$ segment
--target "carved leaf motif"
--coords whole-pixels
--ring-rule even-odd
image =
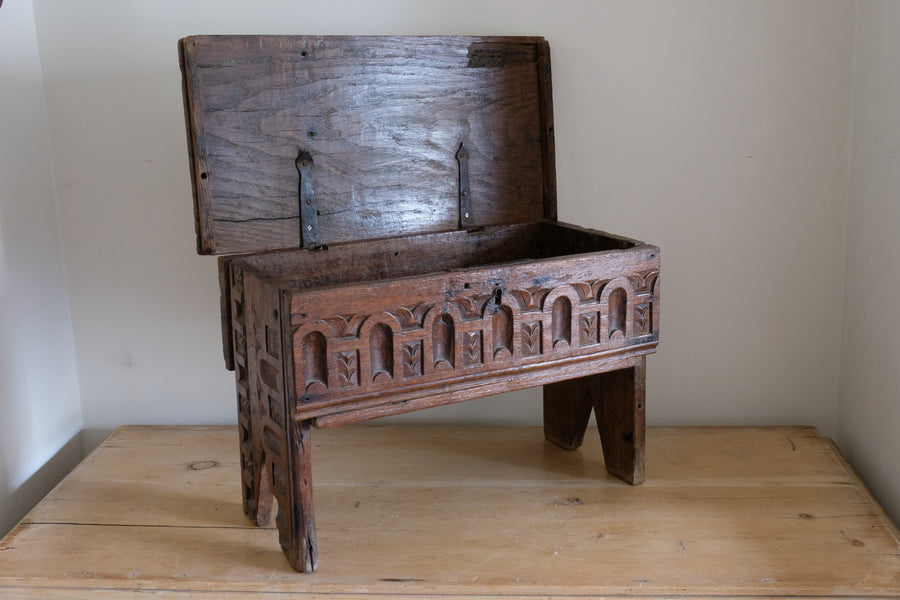
[[[387,311],[396,318],[403,329],[407,329],[415,327],[421,327],[426,313],[435,305],[423,303],[412,307],[400,307]]]
[[[582,315],[580,319],[581,328],[580,326],[582,344],[589,344],[598,342],[597,331],[597,317],[596,313]]]
[[[599,280],[595,280],[591,282],[591,296],[593,300],[597,300],[605,286],[612,280],[608,279],[601,279]]]
[[[331,328],[335,333],[337,338],[357,336],[361,325],[367,315],[350,314],[327,317],[323,319]]]
[[[594,296],[592,296],[592,287],[591,283],[575,282],[570,284],[576,291],[578,294],[580,302],[585,302],[594,299]]]
[[[418,341],[413,343],[403,344],[402,349],[403,373],[405,377],[410,377],[422,375],[421,345]]]
[[[481,355],[481,333],[477,331],[473,331],[469,332],[466,332],[463,337],[463,351],[466,364],[470,365],[475,364],[479,364],[482,362]]]
[[[651,329],[651,303],[644,303],[642,304],[635,305],[634,312],[634,323],[639,332],[644,333],[650,333]]]
[[[655,282],[659,275],[659,269],[651,269],[653,270],[644,271],[628,277],[634,288],[636,294],[650,293]]]
[[[524,354],[529,355],[536,355],[540,353],[541,331],[541,324],[538,320],[537,322],[526,323],[522,325],[522,330],[523,336],[522,338]]]
[[[520,308],[523,311],[539,310],[543,300],[550,291],[548,288],[534,287],[523,289],[517,289],[511,290],[512,295],[516,298]]]
[[[358,374],[357,359],[357,354],[355,350],[350,352],[337,353],[337,361],[339,384],[342,387],[352,387],[358,385],[357,372]]]
[[[492,294],[479,294],[471,296],[462,296],[457,298],[456,302],[462,316],[467,319],[480,318],[482,315],[484,306],[487,300],[491,298]]]

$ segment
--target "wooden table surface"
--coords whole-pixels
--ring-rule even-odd
[[[643,486],[631,487],[605,473],[598,436],[591,431],[582,449],[569,453],[544,442],[538,427],[349,427],[313,432],[314,474],[321,570],[310,576],[294,572],[280,551],[274,526],[255,529],[241,512],[235,427],[122,427],[82,463],[0,543],[0,598],[242,598],[295,596],[332,599],[379,597],[481,598],[666,597],[900,597],[900,535],[831,443],[813,428],[650,428],[647,437],[647,479]]]

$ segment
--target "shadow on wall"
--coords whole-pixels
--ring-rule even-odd
[[[0,536],[6,535],[33,507],[36,501],[45,497],[83,458],[83,432],[78,432],[51,458],[29,478],[14,490],[8,489],[8,479],[5,472],[6,468],[0,463],[0,531]]]
[[[79,407],[72,403],[74,382],[73,367],[65,345],[67,320],[58,300],[60,287],[48,266],[53,264],[40,249],[23,242],[23,237],[32,237],[39,244],[45,241],[45,231],[34,225],[35,202],[31,202],[10,177],[0,177],[6,183],[13,182],[3,190],[6,194],[0,217],[0,412],[3,416],[0,426],[0,533],[5,533],[71,469],[82,459],[81,433],[71,434],[79,428]]]

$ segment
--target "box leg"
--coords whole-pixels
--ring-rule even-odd
[[[600,374],[600,392],[597,396],[594,407],[607,470],[612,474],[633,485],[642,484],[644,476],[645,425],[645,357],[634,367]]]
[[[311,462],[310,421],[295,421],[290,424],[289,440],[290,488],[287,506],[279,506],[277,521],[280,541],[283,550],[293,568],[301,572],[314,572],[318,563],[313,504]]]
[[[569,380],[547,385],[543,387],[544,435],[547,440],[567,450],[574,450],[582,444],[592,408],[595,412],[607,469],[613,475],[633,485],[642,483],[644,476],[645,415],[645,359],[641,358],[634,367]]]
[[[545,439],[566,450],[574,450],[581,446],[588,424],[591,411],[600,391],[599,375],[595,375],[543,385],[543,415]]]
[[[245,376],[238,380],[238,426],[240,438],[240,451],[243,509],[256,526],[266,526],[271,520],[273,497],[271,482],[271,462],[264,446],[262,420],[259,404],[248,399],[251,393]],[[241,363],[239,373],[247,373],[242,364],[246,361],[241,354],[240,359]]]

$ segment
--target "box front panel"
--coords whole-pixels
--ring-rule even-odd
[[[490,379],[496,387],[498,375],[514,377],[544,367],[559,368],[606,356],[613,361],[619,356],[651,352],[658,341],[659,253],[655,247],[642,246],[635,249],[451,273],[294,293],[291,306],[296,415],[308,418],[432,394],[453,385],[477,386],[479,378]]]

